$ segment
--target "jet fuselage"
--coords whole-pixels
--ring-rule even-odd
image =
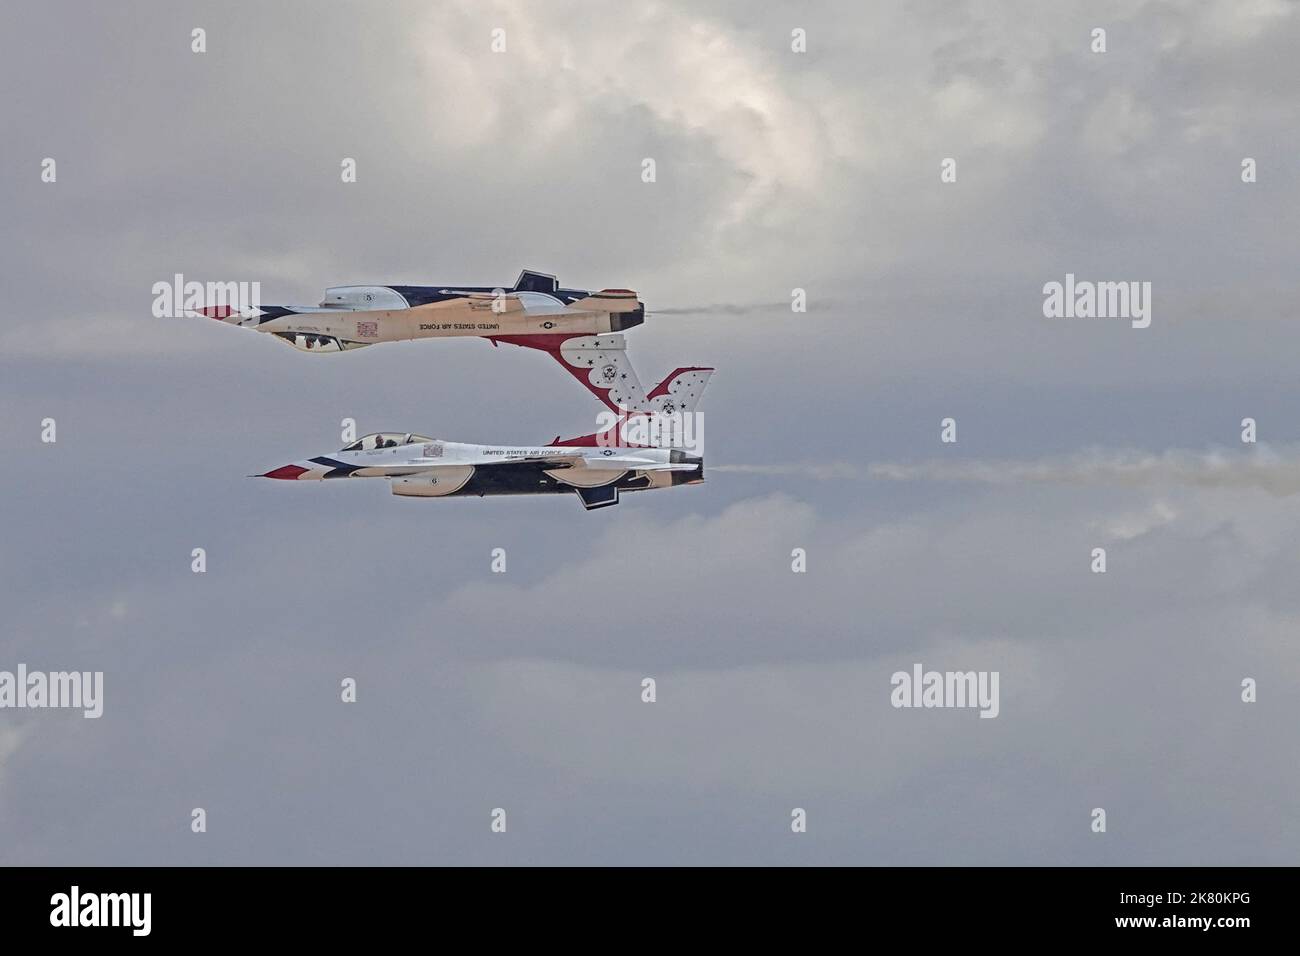
[[[530,340],[540,336],[556,338],[541,340],[560,342],[569,337],[603,335],[635,327],[644,321],[644,306],[631,290],[609,289],[596,292],[560,288],[555,278],[525,271],[513,288],[421,286],[346,286],[327,289],[320,305],[313,306],[252,305],[244,308],[218,303],[197,310],[200,314],[231,324],[272,334],[301,350],[312,352],[338,352],[390,341],[468,336]]]
[[[442,441],[408,433],[381,433],[364,437],[334,454],[304,459],[258,476],[286,480],[317,480],[376,477],[389,479],[393,495],[427,497],[576,493],[588,509],[617,504],[619,491],[647,490],[703,482],[703,458],[681,449],[599,445],[495,446]]]

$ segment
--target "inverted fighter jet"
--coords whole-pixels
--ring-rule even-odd
[[[471,336],[546,351],[611,409],[660,411],[665,399],[673,410],[690,411],[690,388],[675,396],[644,392],[628,360],[621,332],[644,323],[645,309],[634,291],[619,289],[592,291],[560,288],[556,277],[525,269],[512,288],[448,286],[346,286],[327,289],[320,305],[239,307],[229,304],[209,305],[196,311],[209,318],[270,334],[304,352],[335,353],[390,341]]]
[[[409,433],[376,433],[359,439],[338,452],[285,465],[257,477],[287,480],[324,480],[338,478],[387,478],[394,496],[437,497],[574,493],[588,510],[616,505],[621,493],[703,482],[703,457],[675,448],[599,444],[604,436],[592,435],[544,446],[493,446],[441,441]]]

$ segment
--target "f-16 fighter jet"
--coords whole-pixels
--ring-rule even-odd
[[[257,477],[290,480],[375,477],[388,479],[393,495],[417,497],[472,496],[575,493],[587,510],[616,505],[621,492],[662,488],[703,482],[703,457],[681,449],[599,444],[597,434],[539,447],[489,446],[442,441],[408,433],[379,433],[365,436],[336,453],[287,464]]]
[[[627,359],[622,331],[644,323],[645,309],[635,292],[613,288],[596,292],[560,288],[557,278],[525,269],[512,288],[437,286],[350,286],[329,288],[319,306],[263,306],[240,308],[227,304],[206,306],[198,312],[226,323],[267,332],[305,352],[341,352],[388,341],[472,336],[546,351],[610,408],[652,412],[692,411],[698,392],[698,376],[672,376],[647,394]],[[676,382],[676,393],[665,390],[670,382]]]

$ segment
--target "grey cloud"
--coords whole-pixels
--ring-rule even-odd
[[[102,719],[29,713],[0,727],[0,839],[13,863],[1294,863],[1297,568],[1290,464],[1300,413],[1295,385],[1296,122],[1294,7],[1270,3],[1122,3],[1044,10],[1041,4],[660,4],[607,10],[583,3],[228,4],[195,9],[146,0],[104,8],[58,1],[12,7],[0,37],[6,147],[0,159],[0,269],[7,304],[0,328],[0,491],[6,506],[0,573],[8,592],[0,661],[106,671]],[[315,302],[324,286],[350,282],[507,282],[525,265],[582,285],[635,287],[654,313],[628,337],[645,380],[680,363],[719,366],[708,400],[709,481],[586,515],[569,500],[402,501],[363,481],[302,488],[242,476],[336,447],[341,419],[471,441],[532,441],[589,431],[595,403],[538,355],[474,342],[383,346],[334,357],[307,356],[215,322],[152,319],[150,286],[179,271],[194,279],[260,280],[265,301]],[[1004,709],[996,721],[888,708],[888,673],[913,662],[1003,670]],[[1041,285],[1065,276],[1153,281],[1153,326],[1043,320]],[[1279,458],[1166,451],[1232,446],[1242,417],[1255,417]],[[960,460],[938,443],[939,420],[960,420]],[[1094,805],[1112,809],[1105,847],[1086,832]],[[807,840],[787,840],[790,807],[809,806]],[[510,841],[488,834],[487,810],[510,807]],[[1088,54],[1088,29],[1105,21],[1112,51]],[[209,809],[206,840],[188,833],[189,809]],[[660,702],[640,704],[639,678],[658,677]],[[808,289],[809,314],[787,313],[791,288]],[[358,678],[358,704],[338,702],[341,677]],[[808,29],[809,53],[789,52],[791,26]],[[1260,678],[1259,703],[1239,702],[1244,676]],[[1111,552],[1107,575],[1087,571],[1099,543]],[[1259,159],[1259,183],[1239,181],[1242,156]],[[939,184],[939,160],[958,159],[958,183]],[[193,26],[208,29],[209,53],[189,53]],[[58,184],[39,182],[42,157],[58,158]],[[487,49],[494,26],[508,29],[509,54]],[[358,183],[339,182],[342,157],[358,159]],[[507,548],[509,573],[489,572],[492,548]],[[39,443],[44,417],[58,419],[58,444]],[[208,549],[208,573],[189,573],[194,546]],[[794,547],[808,551],[808,573],[790,571]],[[640,181],[643,158],[657,160],[657,183]]]

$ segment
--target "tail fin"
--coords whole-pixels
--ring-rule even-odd
[[[697,411],[714,369],[706,367],[685,367],[677,369],[647,393],[644,406],[640,409],[652,413],[672,414],[693,412]]]
[[[678,368],[648,393],[644,389],[627,355],[625,340],[621,334],[579,336],[560,334],[524,334],[489,337],[494,344],[504,342],[547,352],[608,408],[617,412],[695,412],[713,369],[697,367]]]
[[[599,446],[664,447],[684,445],[702,453],[702,422],[694,417],[714,369],[701,367],[691,367],[677,369],[652,389],[639,407],[615,409],[619,416],[600,432],[563,440],[558,435],[551,445],[556,446]]]

